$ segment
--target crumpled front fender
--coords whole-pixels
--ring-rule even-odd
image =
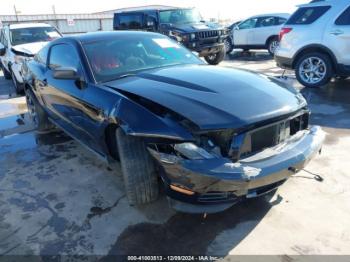
[[[118,119],[120,127],[124,130],[126,134],[134,136],[146,137],[151,138],[157,138],[174,140],[181,141],[192,141],[193,139],[191,133],[181,126],[174,121],[168,118],[163,118],[151,112],[137,103],[127,99],[121,99],[115,107],[115,108],[111,113],[111,117]]]

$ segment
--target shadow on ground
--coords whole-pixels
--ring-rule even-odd
[[[231,53],[226,55],[226,59],[230,60],[241,61],[252,61],[257,62],[262,61],[264,62],[268,60],[273,60],[273,56],[271,56],[268,52],[264,52],[246,51],[240,51],[236,50]]]
[[[227,250],[220,250],[220,254],[210,254],[221,256],[226,254],[246,237],[250,233],[269,211],[273,205],[278,204],[282,199],[279,195],[275,201],[267,202],[270,198],[266,196],[261,198],[242,202],[221,213],[208,215],[206,218],[202,215],[196,215],[177,213],[173,216],[164,224],[159,224],[143,223],[128,227],[118,238],[107,256],[102,259],[102,261],[114,261],[119,258],[116,256],[129,254],[138,255],[200,255],[207,254],[208,247],[215,239],[219,234],[228,229],[234,229],[239,225],[243,224],[245,225],[236,231],[236,236],[227,243]]]

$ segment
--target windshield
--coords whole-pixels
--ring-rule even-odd
[[[117,79],[121,77],[139,72],[145,70],[182,64],[204,64],[201,60],[189,51],[174,41],[162,35],[148,35],[142,34],[133,36],[119,35],[114,38],[101,41],[82,44],[86,53],[94,75],[97,82],[105,82]]]
[[[60,37],[60,35],[55,28],[51,27],[35,27],[31,28],[26,28],[12,29],[10,30],[11,34],[11,42],[13,46],[23,44],[38,42],[44,42],[51,41],[55,39]]]
[[[199,12],[195,9],[174,9],[176,10],[160,11],[160,23],[170,23],[174,24],[191,23],[199,23],[202,19],[202,18]]]

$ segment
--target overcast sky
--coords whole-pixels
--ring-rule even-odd
[[[14,5],[21,14],[45,14],[52,13],[52,6],[55,5],[56,13],[89,13],[125,7],[156,4],[165,5],[191,7],[197,7],[205,18],[220,18],[224,19],[229,18],[233,20],[239,19],[253,15],[266,13],[285,12],[290,13],[294,11],[297,4],[302,4],[310,0],[210,0],[170,0],[172,1],[161,0],[83,0],[0,0],[0,14],[14,14]]]

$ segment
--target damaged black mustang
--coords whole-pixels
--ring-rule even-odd
[[[30,115],[38,131],[44,132],[56,125],[108,161],[120,161],[128,200],[131,205],[139,205],[153,201],[158,197],[159,185],[163,187],[173,208],[186,212],[219,212],[246,198],[256,197],[272,191],[282,184],[295,172],[301,169],[321,148],[325,135],[319,127],[309,127],[309,112],[306,101],[298,91],[272,78],[241,70],[209,66],[185,48],[165,36],[154,33],[125,31],[121,32],[101,32],[61,38],[54,41],[42,49],[33,60],[27,63],[25,92]]]

